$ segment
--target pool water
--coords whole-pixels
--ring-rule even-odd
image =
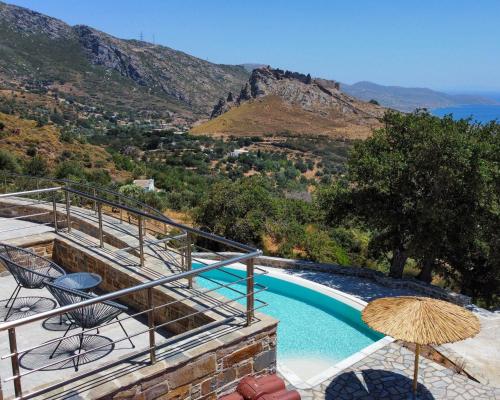
[[[256,298],[269,303],[261,311],[279,320],[278,329],[278,343],[277,350],[279,363],[283,363],[293,371],[307,378],[311,376],[315,370],[321,370],[330,367],[353,354],[381,339],[383,336],[367,327],[361,319],[361,312],[340,301],[311,289],[285,280],[266,275],[256,276],[256,282],[267,287],[267,290],[256,294]],[[216,288],[217,284],[201,277],[210,278],[220,283],[231,282],[238,279],[217,270],[213,270],[203,274],[197,280],[197,284],[206,288]],[[216,290],[220,294],[233,299],[242,296],[226,288]],[[225,269],[243,278],[246,274],[243,270]],[[246,285],[244,280],[243,283],[232,286],[241,291],[246,292]],[[305,365],[315,366],[310,372],[304,371],[295,371],[304,369]],[[246,298],[237,301],[244,305]]]

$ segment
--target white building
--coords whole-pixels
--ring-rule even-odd
[[[140,187],[144,190],[148,192],[153,191],[155,191],[154,180],[155,179],[138,179],[140,180],[135,180],[134,179],[133,184]]]
[[[237,149],[229,153],[229,157],[237,158],[242,154],[248,153],[248,150],[242,149]]]

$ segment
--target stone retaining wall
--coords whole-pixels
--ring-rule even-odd
[[[460,294],[437,287],[412,278],[396,279],[389,277],[382,273],[371,269],[333,264],[317,263],[305,260],[288,259],[275,257],[262,256],[256,258],[256,264],[264,266],[286,269],[294,269],[309,270],[328,273],[355,276],[372,280],[381,285],[392,288],[399,288],[410,289],[420,293],[423,295],[445,300],[464,306],[471,304],[471,297]],[[213,259],[215,255],[211,253],[197,253],[196,256]],[[226,255],[234,255],[237,253],[231,253],[227,252],[219,254]]]
[[[273,326],[223,345],[188,361],[174,367],[166,367],[160,362],[141,371],[141,377],[127,386],[125,381],[118,381],[116,391],[104,394],[95,393],[90,396],[94,399],[112,400],[177,399],[194,399],[215,400],[223,394],[233,390],[241,378],[250,375],[259,375],[276,372],[276,326]]]
[[[78,246],[71,242],[61,238],[56,238],[53,247],[52,259],[68,272],[80,272],[84,271],[96,273],[102,277],[102,283],[98,286],[105,292],[112,292],[122,289],[135,286],[150,280],[141,277],[140,275],[122,267],[109,260],[103,258],[91,250]],[[155,311],[155,323],[159,324],[174,320],[186,315],[196,313],[197,307],[189,305],[187,301],[182,301]],[[174,333],[182,333],[214,321],[214,320],[202,312],[168,325],[168,330]],[[143,290],[128,296],[121,297],[117,300],[134,309],[140,311],[148,308],[147,291]],[[171,291],[166,288],[157,286],[153,290],[153,303],[159,305],[174,302],[180,299]]]

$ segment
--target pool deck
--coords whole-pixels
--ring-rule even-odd
[[[455,361],[462,363],[467,371],[484,383],[477,383],[453,371],[425,358],[421,358],[419,374],[419,399],[500,399],[500,384],[499,380],[500,362],[499,350],[500,318],[498,314],[477,310],[476,314],[480,318],[482,329],[478,337],[439,348],[440,351]],[[413,377],[413,367],[414,353],[395,342],[386,345],[317,385],[307,389],[298,389],[303,400],[330,399],[411,399],[411,384]],[[336,289],[365,301],[369,301],[379,297],[409,295],[420,295],[410,290],[389,288],[363,278],[317,272],[287,270],[286,273],[306,279]],[[290,388],[294,387],[292,383],[288,382]]]
[[[391,400],[412,399],[411,390],[413,375],[413,367],[414,353],[396,343],[391,343],[383,348],[320,384],[310,389],[299,390],[302,400],[311,400],[386,399]],[[500,389],[477,383],[453,371],[427,359],[421,357],[419,373],[418,399],[427,400],[437,399],[462,400],[485,400],[500,399]],[[288,388],[294,388],[289,383]]]
[[[453,360],[464,364],[466,370],[483,383],[478,383],[426,359],[421,359],[419,378],[419,399],[500,399],[500,348],[500,317],[498,313],[490,313],[483,310],[474,309],[481,321],[482,331],[476,338],[453,344],[439,347],[440,351]],[[341,369],[327,379],[306,389],[300,389],[303,400],[320,399],[401,399],[411,398],[410,390],[413,373],[413,353],[397,343],[389,343],[356,362]],[[279,269],[278,271],[303,278],[343,292],[364,301],[386,296],[415,295],[420,294],[410,290],[389,288],[364,278],[317,272]],[[36,227],[22,221],[16,221],[16,230],[1,233],[9,238],[22,237],[43,233],[52,229],[45,227]],[[110,353],[106,353],[98,363],[121,356],[120,351],[127,351],[126,344],[122,344],[124,348],[114,348]],[[130,321],[131,325],[141,326],[143,321]],[[106,336],[116,336],[114,332],[105,332]],[[304,360],[304,368],[307,368],[307,360]],[[291,389],[294,384],[288,382]],[[48,377],[52,372],[46,371]],[[53,332],[57,336],[61,332]],[[89,368],[86,364],[81,368]],[[72,370],[69,365],[68,372]]]

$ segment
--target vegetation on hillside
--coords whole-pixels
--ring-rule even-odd
[[[0,142],[6,151],[0,152],[0,168],[39,176],[45,175],[116,186],[107,172],[123,177],[120,191],[160,209],[180,212],[202,229],[263,248],[266,254],[376,269],[396,277],[408,276],[450,287],[472,296],[486,305],[498,304],[499,273],[500,179],[500,163],[499,124],[475,125],[467,121],[454,121],[448,117],[441,119],[420,111],[412,114],[387,113],[384,119],[385,127],[366,140],[352,143],[321,136],[306,136],[283,133],[279,136],[217,138],[184,134],[170,130],[153,130],[135,126],[120,126],[115,123],[105,131],[97,130],[80,138],[65,137],[64,132],[52,122],[42,127],[14,116],[0,114]],[[154,178],[158,192],[146,193],[131,184],[133,178]]]
[[[125,171],[119,171],[113,163],[112,156],[99,146],[88,144],[84,141],[70,140],[65,140],[64,135],[60,128],[52,124],[41,126],[35,121],[22,119],[17,116],[0,113],[0,169],[5,169],[14,172],[40,176],[51,174],[60,177],[91,181],[95,181],[99,177],[98,181],[108,183],[113,180],[125,180],[130,175]],[[102,176],[108,177],[104,180]]]

